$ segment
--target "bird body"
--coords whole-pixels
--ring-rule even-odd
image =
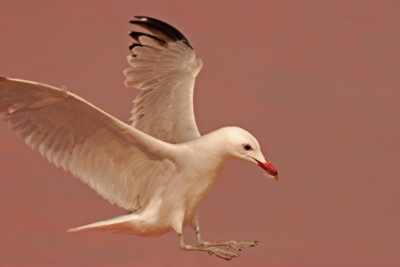
[[[278,179],[278,172],[263,156],[259,143],[249,132],[237,127],[225,127],[201,136],[196,125],[193,110],[193,94],[195,79],[204,64],[197,58],[190,43],[178,30],[159,20],[147,17],[139,17],[131,23],[148,30],[155,35],[137,32],[129,33],[137,42],[130,46],[132,53],[127,59],[131,67],[124,71],[126,78],[125,85],[137,88],[140,92],[134,101],[132,113],[132,126],[120,121],[71,92],[40,83],[0,77],[0,112],[10,126],[32,149],[37,150],[52,163],[79,178],[109,202],[127,210],[129,214],[68,230],[74,232],[87,229],[106,230],[142,236],[159,236],[172,230],[178,234],[180,249],[187,250],[205,251],[227,260],[239,255],[214,247],[223,245],[238,250],[256,245],[256,242],[231,241],[208,242],[201,239],[199,221],[199,207],[207,197],[222,169],[230,158],[239,158],[260,166],[273,178]],[[198,246],[190,246],[184,242],[182,234],[183,226],[191,226],[196,232]]]
[[[200,206],[209,194],[221,171],[231,156],[229,152],[230,146],[227,135],[245,130],[235,127],[224,127],[194,140],[179,144],[172,145],[168,151],[168,157],[170,161],[170,170],[173,174],[172,178],[159,188],[152,200],[145,209],[137,213],[119,217],[118,224],[124,219],[126,224],[123,228],[123,233],[145,236],[158,236],[170,231],[180,229],[184,226],[188,226],[192,225]],[[112,230],[122,232],[118,229],[121,225],[113,225],[114,221],[107,220],[100,224],[96,223],[72,229],[69,231],[76,231],[85,229]],[[146,221],[145,225],[139,223],[140,227],[136,227],[137,221]]]

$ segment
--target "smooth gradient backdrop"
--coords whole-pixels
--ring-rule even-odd
[[[259,240],[259,246],[243,251],[238,259],[227,262],[205,253],[180,251],[175,232],[157,238],[145,238],[101,232],[66,233],[69,228],[113,217],[127,212],[108,203],[70,174],[56,168],[27,147],[2,123],[0,129],[0,266],[228,266],[315,267],[394,267],[400,265],[400,214],[399,210],[400,110],[400,36],[399,1],[366,0],[296,1],[158,1],[143,0],[114,1],[32,1],[0,0],[0,75],[43,82],[55,86],[65,85],[68,89],[127,123],[136,91],[124,87],[122,70],[128,66],[126,58],[131,40],[127,33],[135,28],[127,22],[135,15],[152,16],[171,23],[184,33],[205,63],[197,81],[194,99],[196,118],[202,134],[223,126],[236,125],[249,130],[259,139],[267,157],[277,168],[281,176],[279,183],[266,178],[257,166],[233,159],[223,172],[210,196],[201,208],[201,222],[204,238],[210,240],[226,239]],[[189,241],[194,242],[194,237],[188,228]]]

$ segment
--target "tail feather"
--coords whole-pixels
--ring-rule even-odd
[[[68,229],[67,232],[75,232],[83,230],[90,230],[88,229],[97,230],[109,230],[122,231],[132,227],[133,226],[129,223],[133,220],[137,219],[137,214],[128,214],[107,220],[92,223],[74,228]]]

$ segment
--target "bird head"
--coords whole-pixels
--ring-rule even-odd
[[[277,181],[279,177],[278,173],[274,166],[263,156],[260,146],[256,138],[251,134],[245,130],[238,127],[225,127],[226,137],[229,144],[228,152],[230,156],[248,161],[254,164],[256,164],[263,169],[273,178]]]

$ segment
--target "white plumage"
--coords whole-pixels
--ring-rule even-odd
[[[193,50],[180,40],[173,43],[162,46],[153,39],[147,36],[143,35],[138,38],[138,40],[142,46],[135,46],[132,50],[135,56],[128,55],[128,61],[131,67],[124,70],[126,77],[125,85],[135,87],[141,91],[134,101],[135,106],[132,112],[132,126],[151,135],[156,138],[171,143],[179,143],[191,140],[200,136],[194,117],[193,108],[193,91],[195,78],[201,69],[202,65],[201,59],[197,59]]]
[[[197,58],[187,39],[173,27],[156,19],[138,16],[132,23],[150,31],[153,35],[131,31],[131,35],[137,42],[130,47],[134,55],[127,56],[130,67],[124,71],[126,78],[125,85],[141,90],[134,102],[132,113],[132,126],[125,124],[70,92],[39,83],[0,77],[0,110],[11,127],[32,149],[37,150],[52,163],[79,178],[111,203],[133,212],[116,218],[75,228],[69,231],[88,229],[110,230],[142,236],[158,236],[172,230],[178,232],[181,249],[206,251],[228,260],[239,255],[214,247],[223,245],[237,250],[256,245],[256,242],[231,241],[204,242],[200,235],[198,208],[207,196],[221,170],[229,158],[237,157],[259,165],[277,180],[278,175],[274,167],[264,159],[257,141],[250,133],[237,127],[225,127],[203,136],[199,134],[193,112],[193,92],[195,79],[202,67],[202,60]],[[192,226],[196,231],[198,246],[191,246],[184,243],[182,235],[182,226]]]

